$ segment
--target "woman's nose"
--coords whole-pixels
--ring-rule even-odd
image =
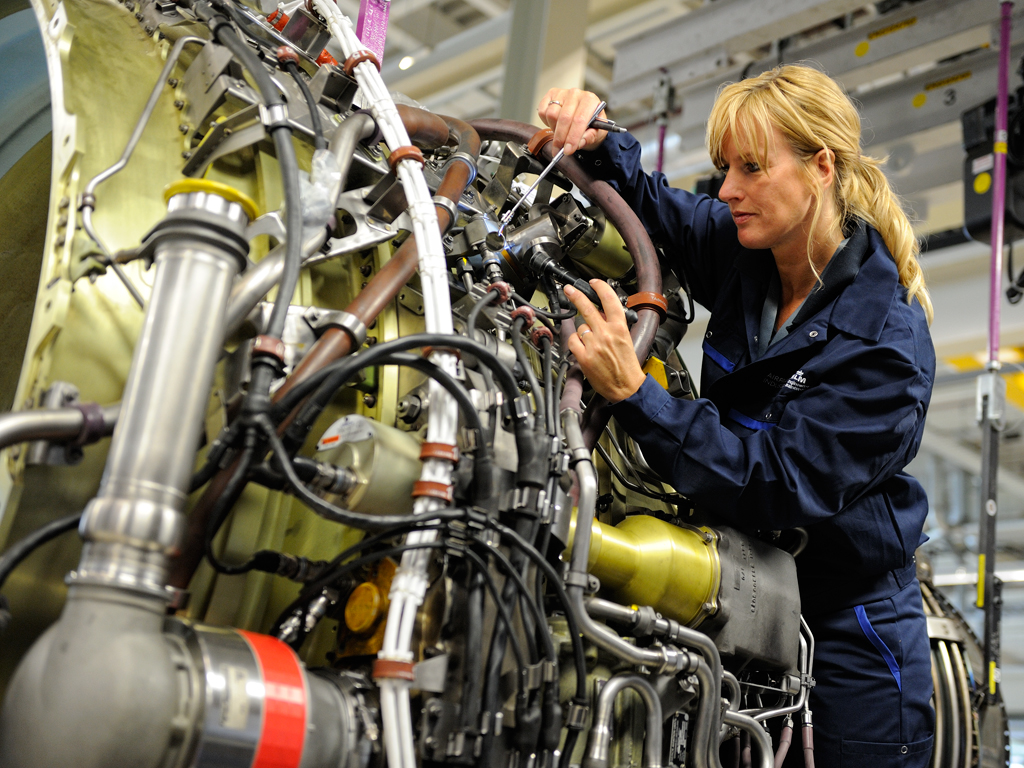
[[[735,175],[731,169],[725,173],[725,177],[719,190],[718,197],[721,201],[726,202],[739,199],[740,191],[735,179]]]

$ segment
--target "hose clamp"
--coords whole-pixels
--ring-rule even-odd
[[[476,159],[470,154],[466,152],[454,152],[448,159],[442,168],[442,173],[446,172],[454,162],[463,162],[470,170],[470,177],[466,185],[468,187],[474,182],[478,174]]]
[[[442,234],[444,234],[455,224],[458,214],[457,206],[453,201],[441,195],[436,195],[431,198],[434,205],[443,209],[449,214],[449,222]]]
[[[589,706],[574,702],[569,705],[566,723],[567,728],[578,731],[583,729],[586,723],[589,711]]]
[[[271,130],[282,127],[289,128],[289,115],[287,107],[284,103],[267,106],[262,103],[258,105],[261,123],[269,130]]]
[[[351,337],[354,349],[360,349],[367,339],[367,327],[360,318],[352,313],[342,310],[324,310],[312,306],[304,315],[304,319],[318,336],[328,329],[336,328],[346,333]]]

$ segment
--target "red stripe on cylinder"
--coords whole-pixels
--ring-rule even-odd
[[[264,687],[264,713],[260,739],[252,768],[298,768],[302,755],[306,730],[307,697],[302,669],[298,658],[289,646],[270,636],[238,630],[252,649],[261,669]]]

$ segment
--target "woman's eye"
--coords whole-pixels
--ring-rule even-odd
[[[760,170],[760,166],[756,163],[747,163],[745,166],[745,170],[749,173],[755,173]]]

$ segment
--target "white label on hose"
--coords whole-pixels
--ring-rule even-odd
[[[344,442],[359,442],[372,438],[374,433],[372,423],[365,418],[356,414],[351,414],[336,421],[322,436],[317,445],[317,452],[333,448]]]
[[[990,153],[977,158],[972,161],[972,175],[976,175],[982,172],[992,170],[994,167],[994,153]]]

